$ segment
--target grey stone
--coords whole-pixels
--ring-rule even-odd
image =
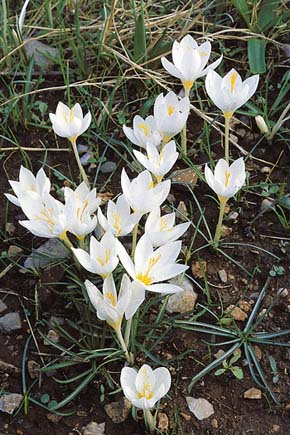
[[[93,156],[94,155],[90,152],[86,152],[86,153],[82,155],[80,159],[82,166],[86,166],[90,163],[89,161]]]
[[[50,239],[30,254],[30,256],[25,260],[24,265],[25,268],[42,268],[48,264],[56,260],[61,259],[68,258],[69,252],[57,238]]]
[[[79,144],[77,146],[78,151],[80,154],[84,153],[88,151],[88,147],[87,145]]]
[[[5,333],[9,333],[15,330],[21,329],[22,328],[21,319],[19,313],[15,312],[12,312],[0,317],[0,331]]]
[[[100,172],[104,173],[104,174],[108,173],[112,173],[116,168],[116,163],[111,161],[108,161],[103,164],[102,164],[100,168]]]
[[[57,49],[37,40],[33,40],[29,41],[25,41],[24,49],[26,53],[27,57],[34,59],[35,65],[41,69],[49,69],[54,62],[50,59],[56,57],[58,53]]]
[[[114,423],[119,423],[124,422],[127,418],[130,412],[132,405],[130,401],[124,397],[118,401],[113,402],[109,404],[105,405],[104,409],[106,413]]]
[[[169,281],[170,283],[181,287],[183,291],[172,295],[169,297],[166,309],[168,313],[182,313],[187,312],[193,310],[196,302],[197,297],[197,293],[193,290],[193,286],[191,282],[188,278],[184,277],[182,279],[178,278],[174,278]]]
[[[27,363],[27,367],[29,374],[31,378],[32,379],[36,379],[38,378],[40,374],[39,369],[40,369],[40,365],[35,361],[33,360],[29,360]]]
[[[16,408],[18,408],[23,398],[23,395],[15,393],[10,393],[12,394],[6,394],[0,397],[0,411],[10,414],[12,414]]]
[[[95,422],[90,422],[88,425],[83,428],[82,433],[84,435],[105,435],[105,422],[99,424]]]
[[[4,312],[8,307],[7,306],[1,299],[0,301],[0,313]]]
[[[195,416],[198,420],[202,420],[208,418],[212,415],[214,414],[214,409],[211,403],[207,400],[203,398],[199,398],[197,399],[188,396],[186,399],[188,406],[190,410]]]

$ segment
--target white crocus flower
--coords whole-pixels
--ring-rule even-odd
[[[129,205],[124,195],[120,195],[115,204],[111,199],[108,203],[107,212],[107,216],[106,218],[99,207],[98,212],[98,219],[100,224],[105,231],[111,231],[115,237],[119,237],[124,236],[132,232],[133,228],[139,221],[141,216],[140,213],[133,213],[131,214]]]
[[[208,66],[206,67],[208,61],[211,53],[211,44],[208,40],[199,46],[195,40],[190,35],[186,35],[180,42],[174,41],[172,49],[172,54],[173,64],[164,57],[161,58],[162,65],[171,75],[181,80],[187,95],[188,95],[191,88],[197,79],[206,75],[210,69],[216,69],[222,60],[222,56],[217,60]]]
[[[80,104],[75,104],[71,109],[67,106],[61,102],[59,102],[55,114],[51,113],[49,115],[52,125],[54,131],[59,137],[68,138],[71,142],[81,135],[88,129],[91,122],[91,115],[89,111],[84,117]]]
[[[212,70],[209,71],[206,77],[205,84],[207,93],[214,103],[223,113],[225,118],[231,118],[236,110],[245,104],[252,96],[255,92],[257,88],[259,80],[259,75],[255,75],[250,77],[244,81],[242,81],[241,77],[235,69],[232,69],[222,78],[219,74]]]
[[[117,294],[115,283],[112,275],[110,274],[104,281],[102,294],[97,288],[97,287],[88,280],[85,281],[85,285],[91,302],[96,310],[97,316],[100,320],[106,321],[114,330],[120,329],[124,314],[127,320],[131,318],[145,299],[145,289],[137,283],[132,283],[126,274],[123,275],[121,282],[119,293]]]
[[[119,260],[117,253],[117,249],[116,240],[111,232],[106,232],[99,243],[94,236],[91,236],[90,241],[90,253],[88,253],[84,250],[79,248],[71,248],[80,264],[87,270],[92,273],[100,275],[104,279],[117,267]]]
[[[151,211],[146,221],[145,228],[145,232],[149,237],[154,247],[162,246],[167,243],[175,241],[185,233],[190,225],[190,222],[180,224],[175,226],[175,214],[174,212],[161,217],[161,211],[159,206]]]
[[[131,182],[127,175],[125,170],[123,168],[121,178],[121,184],[124,195],[129,204],[133,210],[133,211],[141,214],[145,214],[151,211],[154,207],[159,206],[165,201],[168,195],[170,190],[171,184],[170,180],[164,181],[155,186],[150,173],[146,170],[142,172],[135,178]]]
[[[20,206],[19,198],[25,194],[32,194],[35,198],[45,196],[43,195],[49,194],[50,190],[51,184],[49,179],[42,168],[37,172],[35,177],[32,172],[21,165],[19,175],[19,181],[8,180],[16,196],[9,194],[4,194],[15,206]]]
[[[162,367],[152,370],[150,366],[144,364],[137,373],[135,369],[128,367],[124,367],[122,368],[120,381],[124,394],[129,401],[136,407],[145,410],[151,410],[159,400],[168,393],[171,385],[171,376],[169,371],[166,367]]]
[[[123,130],[126,136],[132,143],[141,147],[146,148],[147,141],[151,143],[158,148],[161,142],[161,137],[157,130],[156,122],[152,114],[144,119],[140,116],[136,115],[133,120],[133,129],[123,125]]]
[[[26,228],[33,234],[40,237],[51,238],[57,237],[63,240],[67,240],[66,232],[67,230],[67,217],[65,205],[48,194],[38,198],[33,198],[28,194],[20,196],[20,205],[24,213],[28,218],[30,220],[19,221],[20,224]]]
[[[76,236],[79,240],[83,240],[85,236],[93,231],[97,224],[97,220],[96,216],[91,216],[99,206],[101,202],[101,199],[96,197],[96,189],[90,190],[84,181],[74,190],[67,187],[64,188],[64,194],[66,206],[67,207],[68,219],[67,219],[69,224],[67,230]]]
[[[242,157],[234,161],[229,167],[228,163],[224,159],[220,159],[217,164],[213,173],[210,168],[206,164],[205,171],[205,177],[208,184],[211,188],[216,193],[218,197],[221,202],[226,202],[230,198],[234,196],[241,188],[245,182],[246,176],[245,165]]]
[[[179,100],[175,93],[171,91],[165,97],[162,92],[156,99],[154,106],[154,116],[157,126],[157,128],[161,135],[163,143],[169,142],[176,134],[180,133],[186,124],[190,109],[190,102],[187,96]]]
[[[171,169],[175,163],[178,157],[178,153],[176,150],[176,145],[173,139],[165,145],[159,153],[155,146],[148,142],[146,148],[147,153],[147,157],[140,152],[135,150],[133,151],[136,158],[142,165],[154,175],[158,183],[160,183],[162,179]]]
[[[77,206],[81,212],[85,209],[90,215],[95,212],[101,203],[101,199],[96,196],[96,188],[90,190],[84,181],[74,190],[70,189],[72,188],[66,187],[64,189],[64,193],[65,201],[68,202],[74,200]]]
[[[181,242],[179,241],[171,242],[154,250],[152,243],[148,235],[144,234],[137,243],[134,256],[134,263],[131,259],[126,250],[119,241],[117,247],[120,260],[128,274],[136,281],[140,283],[149,291],[160,293],[174,293],[182,291],[181,287],[171,284],[159,282],[165,281],[182,273],[188,268],[187,265],[177,264],[176,261],[181,249]]]

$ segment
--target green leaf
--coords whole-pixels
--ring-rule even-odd
[[[256,31],[261,31],[265,32],[268,29],[275,26],[278,22],[280,17],[279,16],[277,12],[278,8],[282,1],[278,0],[264,0],[260,9],[258,13],[257,22],[253,30]]]
[[[223,374],[226,370],[221,368],[221,369],[216,370],[214,373],[214,375],[219,376]]]
[[[145,60],[146,50],[146,32],[144,16],[143,8],[142,6],[141,11],[141,12],[135,21],[134,43],[134,60],[135,62],[139,62],[143,60]]]
[[[243,372],[242,368],[241,368],[237,366],[232,366],[234,367],[230,367],[232,368],[230,369],[233,374],[236,378],[240,380],[243,379]]]
[[[241,356],[241,350],[239,349],[237,349],[233,356],[230,360],[230,365],[231,365],[238,361],[238,360]]]
[[[251,13],[251,9],[249,8],[247,0],[233,0],[231,1],[234,6],[242,17],[246,23],[249,28],[250,23]]]
[[[266,40],[257,38],[253,38],[248,40],[248,57],[249,61],[250,69],[253,74],[257,74],[258,73],[260,74],[266,72],[265,50],[266,46]]]
[[[278,200],[278,204],[282,207],[287,209],[290,210],[290,197],[287,195],[286,195],[282,197]]]
[[[50,402],[50,398],[49,394],[45,393],[46,394],[43,394],[40,398],[41,403],[46,404]]]

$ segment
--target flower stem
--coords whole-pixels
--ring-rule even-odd
[[[217,223],[215,235],[214,240],[214,247],[217,248],[219,244],[219,242],[221,235],[222,229],[222,225],[224,214],[226,202],[227,201],[223,199],[222,201],[220,198],[219,216],[218,223]]]
[[[77,138],[69,138],[70,142],[71,142],[75,157],[80,173],[83,180],[87,185],[89,188],[90,186],[89,181],[86,174],[84,169],[81,163],[77,148],[76,139]]]
[[[139,224],[137,224],[139,223],[135,224],[133,231],[132,238],[132,248],[131,255],[133,259],[134,256],[137,242],[138,232],[138,228]]]
[[[132,358],[130,356],[125,342],[121,331],[121,330],[120,326],[119,328],[115,329],[116,334],[122,349],[123,350],[127,360],[130,365],[132,362]]]
[[[132,317],[127,321],[126,325],[125,334],[125,343],[128,348],[129,345],[130,338],[132,323],[133,317]],[[139,223],[135,224],[133,231],[132,240],[132,259],[134,256],[137,242],[138,230],[138,229]]]
[[[187,122],[181,132],[181,151],[184,156],[187,156]],[[185,94],[185,96],[189,97],[190,89],[192,88],[186,89],[188,88],[184,88]]]
[[[225,143],[224,141],[225,159],[228,164],[229,162],[229,126],[231,117],[227,116],[225,116]]]
[[[143,409],[145,422],[147,428],[151,434],[155,433],[156,425],[155,419],[152,414],[150,410],[151,409],[145,409],[144,411]]]

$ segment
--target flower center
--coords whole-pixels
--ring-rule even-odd
[[[229,185],[231,174],[230,172],[226,170],[225,173],[225,187],[227,188]]]
[[[96,260],[101,266],[105,266],[109,261],[111,252],[111,250],[106,250],[105,253],[105,258],[99,257],[96,258]]]
[[[77,208],[77,217],[78,217],[80,221],[82,221],[84,213],[89,204],[88,201],[89,200],[85,200],[84,204],[82,208]]]
[[[113,228],[116,230],[116,234],[118,237],[121,233],[121,226],[120,215],[118,213],[114,212],[113,214],[112,212],[113,224]]]
[[[170,117],[175,111],[175,110],[174,106],[170,105],[167,107],[167,112]]]
[[[55,224],[54,215],[53,217],[54,209],[55,208],[43,208],[43,209],[38,216],[35,216],[35,220],[38,220],[46,223],[49,227],[51,230],[54,226]]]
[[[113,293],[111,292],[109,292],[105,294],[104,297],[110,300],[112,306],[115,306],[116,304],[116,299]]]
[[[153,267],[157,264],[161,257],[160,253],[159,255],[155,257],[151,257],[149,261],[148,267],[145,273],[140,273],[136,275],[136,279],[142,282],[145,286],[149,286],[153,282],[153,278],[149,276],[151,272]]]
[[[150,132],[149,131],[149,127],[144,123],[140,123],[139,126],[140,129],[142,129],[146,137],[148,137]]]
[[[230,90],[232,94],[235,90],[237,77],[238,76],[237,72],[233,72],[231,75],[230,82]]]

